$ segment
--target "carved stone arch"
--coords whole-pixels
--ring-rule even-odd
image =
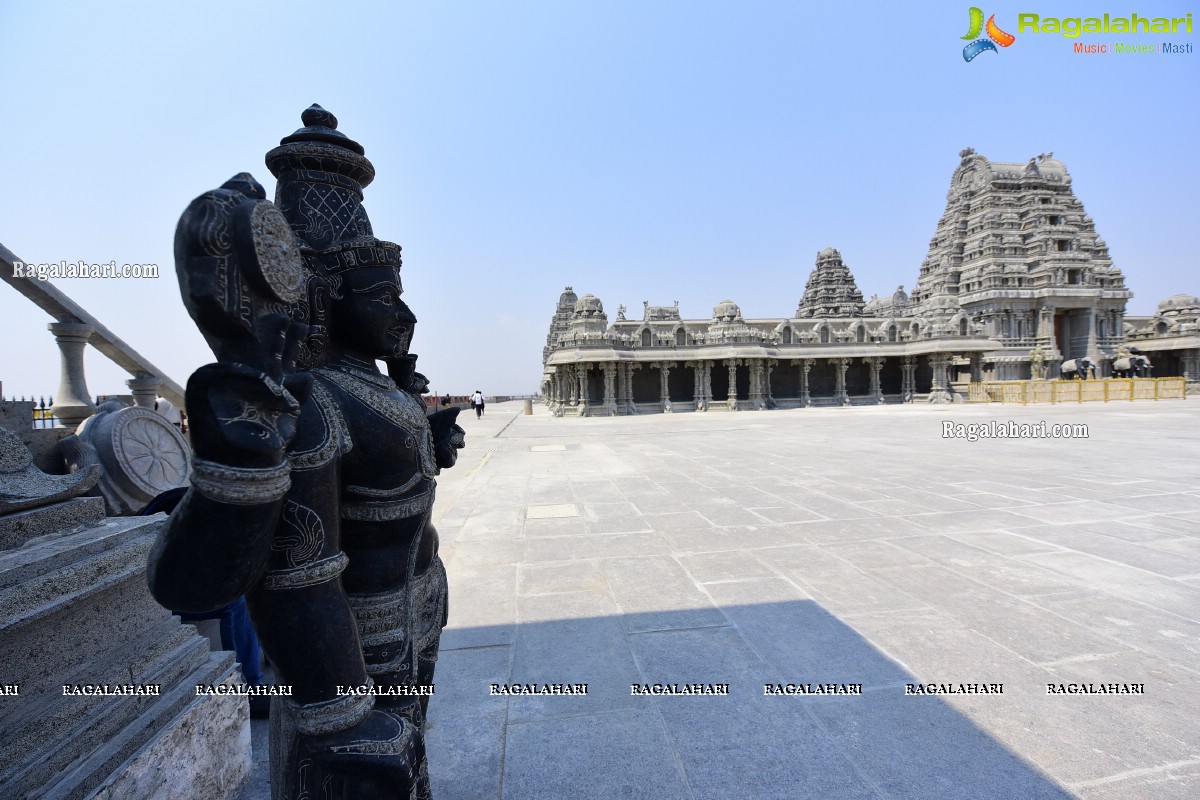
[[[676,346],[687,346],[687,332],[684,325],[680,324],[675,330],[674,334]]]
[[[899,341],[899,326],[894,318],[890,318],[881,324],[882,337],[885,341],[894,343]]]
[[[653,347],[653,334],[649,326],[642,326],[637,334],[639,343],[641,347]]]
[[[951,335],[966,336],[969,334],[969,319],[966,313],[961,311],[952,317],[949,321],[948,327]]]
[[[817,335],[817,340],[819,343],[826,344],[832,342],[832,330],[830,325],[826,322],[822,321],[812,328]]]
[[[868,338],[868,330],[866,324],[860,320],[851,323],[849,327],[848,332],[856,343],[865,343]]]

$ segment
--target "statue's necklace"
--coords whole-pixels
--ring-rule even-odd
[[[344,363],[328,364],[327,368],[348,374],[376,387],[388,391],[397,391],[398,387],[391,378],[371,370]]]

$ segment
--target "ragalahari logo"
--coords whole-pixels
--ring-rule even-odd
[[[964,61],[969,62],[982,52],[989,51],[998,52],[996,45],[1003,47],[1009,47],[1015,40],[1014,36],[1002,30],[996,25],[994,13],[987,21],[984,26],[984,14],[982,10],[972,6],[969,10],[970,18],[970,26],[968,32],[961,39],[974,40],[964,47],[963,53]],[[984,39],[977,38],[985,28],[988,38]]]

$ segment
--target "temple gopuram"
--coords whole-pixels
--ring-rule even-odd
[[[1192,390],[1200,387],[1200,300],[1184,294],[1167,299],[1153,317],[1125,317],[1125,304],[1133,296],[1073,190],[1066,166],[1047,152],[1022,163],[993,162],[968,147],[952,177],[946,206],[910,294],[900,287],[889,298],[865,300],[837,249],[822,249],[792,317],[747,320],[732,300],[718,302],[709,319],[684,319],[678,306],[644,306],[641,319],[627,319],[624,305],[610,323],[600,298],[566,289],[559,299],[543,353],[542,395],[557,415],[583,415],[833,406],[954,400],[966,382],[1055,379],[1063,362],[1086,357],[1097,363],[1095,377],[1111,376],[1114,361],[1142,352],[1152,360],[1154,377],[1184,376]]]

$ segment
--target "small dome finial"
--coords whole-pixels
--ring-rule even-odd
[[[305,127],[314,127],[321,126],[336,129],[338,124],[337,118],[331,113],[318,104],[314,104],[302,112],[302,122]]]

